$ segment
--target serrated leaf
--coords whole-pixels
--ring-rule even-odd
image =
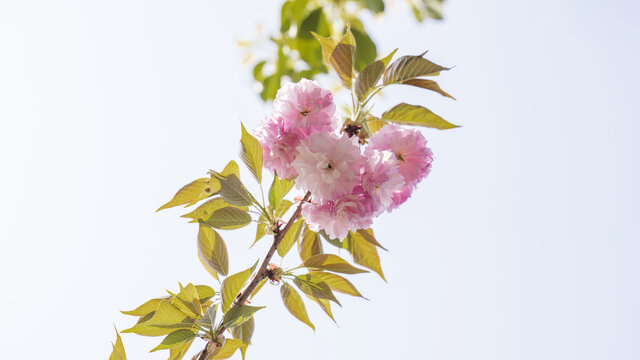
[[[160,345],[159,345],[150,351],[153,352],[158,350],[169,349],[173,348],[178,347],[188,342],[196,337],[196,333],[191,330],[185,329],[181,329],[173,332],[166,336],[163,340]]]
[[[381,278],[386,281],[382,270],[378,253],[375,245],[363,238],[362,234],[357,232],[355,234],[350,232],[344,242],[343,247],[349,251],[352,256],[355,263],[368,268],[378,273]]]
[[[273,181],[269,191],[269,202],[272,209],[278,209],[282,200],[289,192],[293,187],[296,181],[292,180],[281,179],[275,174]]]
[[[245,305],[240,306],[236,306],[230,309],[225,314],[223,318],[223,326],[227,328],[231,328],[239,326],[250,319],[257,311],[265,307],[257,307]]]
[[[364,298],[361,294],[350,281],[343,277],[336,274],[325,272],[314,272],[309,273],[321,279],[334,291],[358,297],[362,297]]]
[[[121,337],[116,328],[116,336],[117,336],[115,344],[112,343],[112,352],[110,355],[109,360],[126,360],[126,355],[123,343]]]
[[[251,344],[251,339],[254,331],[255,325],[255,321],[253,317],[251,318],[239,326],[233,327],[231,331],[234,338],[242,340],[244,344],[248,345]]]
[[[396,83],[401,83],[407,80],[413,79],[424,76],[436,76],[442,71],[450,69],[439,65],[438,65],[422,57],[423,54],[416,56],[404,56],[399,58],[390,65],[385,72],[383,78],[383,83],[386,85]]]
[[[320,255],[315,255],[303,261],[303,266],[308,268],[325,270],[335,272],[349,274],[364,273],[369,271],[357,268],[350,264],[345,260],[336,255],[330,254],[318,254]]]
[[[261,183],[262,179],[263,155],[262,147],[259,141],[247,131],[241,122],[242,135],[241,136],[241,157],[243,161],[247,166],[259,183]]]
[[[450,123],[426,108],[421,106],[401,103],[382,114],[381,119],[400,124],[407,125],[421,126],[425,127],[438,129],[442,130],[460,127]]]
[[[342,83],[347,89],[351,89],[351,85],[353,74],[353,59],[355,51],[355,40],[349,28],[348,27],[346,33],[336,45],[329,59],[331,66],[336,72]]]
[[[157,336],[166,335],[180,328],[189,329],[194,327],[194,321],[187,316],[187,315],[171,304],[170,300],[163,300],[151,319],[143,323],[137,324],[133,327],[121,332],[128,333],[134,333],[147,336]]]
[[[175,206],[184,205],[188,206],[194,204],[199,201],[220,192],[220,184],[218,180],[214,178],[200,178],[182,187],[174,196],[171,200],[156,210],[157,211]]]
[[[202,314],[202,309],[197,289],[193,284],[189,283],[187,286],[183,287],[180,284],[180,292],[174,295],[171,301],[172,305],[179,309],[190,317],[193,318],[199,318]]]
[[[321,254],[323,253],[322,244],[319,237],[317,233],[311,230],[307,227],[305,227],[303,235],[300,239],[298,248],[300,256],[303,261],[315,255]]]
[[[136,309],[128,311],[122,311],[120,312],[126,315],[139,316],[144,316],[156,310],[160,304],[166,298],[155,298],[157,299],[152,299],[137,307]]]
[[[247,212],[235,207],[226,207],[214,211],[210,217],[203,223],[209,226],[219,229],[226,230],[241,228],[251,223],[252,218]]]
[[[233,205],[238,206],[250,206],[252,203],[252,198],[245,186],[242,183],[238,177],[234,174],[231,174],[225,177],[220,177],[219,179],[221,186],[220,194],[224,200]]]
[[[293,287],[284,282],[280,289],[282,299],[285,306],[290,313],[299,320],[309,326],[315,331],[315,326],[311,322],[308,316],[305,305],[297,291]]]
[[[215,295],[215,290],[209,286],[205,285],[195,285],[196,288],[199,300],[201,304],[205,303],[207,301]]]
[[[422,88],[436,92],[446,97],[456,100],[455,98],[440,88],[437,82],[431,80],[425,79],[411,79],[402,82],[401,84],[409,85],[417,87]]]
[[[229,276],[222,283],[221,291],[222,307],[222,312],[227,312],[231,306],[237,295],[242,289],[257,265],[258,263],[257,261],[253,266],[245,270]]]
[[[218,360],[227,359],[231,357],[237,350],[237,349],[241,347],[243,343],[242,340],[236,339],[226,339],[225,343],[217,354],[210,359],[213,360]]]
[[[300,236],[301,229],[304,222],[302,219],[300,219],[293,223],[278,245],[277,250],[279,256],[284,257],[295,243],[297,238]]]
[[[230,204],[221,197],[216,197],[206,201],[193,211],[187,214],[181,216],[181,217],[193,219],[194,220],[190,222],[196,222],[200,220],[204,221],[210,218],[214,211],[226,207],[236,207],[247,212],[249,208],[246,206],[235,206]]]
[[[294,277],[294,282],[302,292],[310,296],[316,297],[321,299],[325,299],[333,301],[339,305],[341,305],[332,292],[329,286],[321,279],[310,274],[305,274]]]
[[[223,239],[216,231],[206,225],[200,224],[198,235],[198,252],[203,262],[217,273],[224,276],[228,274],[229,261],[227,249]]]

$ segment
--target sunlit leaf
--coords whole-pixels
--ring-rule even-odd
[[[351,29],[355,42],[355,50],[353,60],[353,64],[356,71],[360,71],[366,66],[375,60],[377,55],[377,51],[375,43],[374,43],[366,32],[362,31],[353,28]]]
[[[282,218],[290,208],[293,204],[291,201],[285,199],[280,202],[279,207],[275,210],[275,214],[276,218]]]
[[[215,295],[215,290],[209,286],[205,285],[197,285],[195,286],[197,291],[198,297],[201,303],[205,303],[207,301]]]
[[[356,231],[359,235],[363,237],[363,239],[369,242],[386,251],[387,249],[380,244],[375,237],[372,229],[370,228],[368,229],[360,229]]]
[[[323,299],[331,300],[340,305],[339,301],[335,297],[330,288],[323,280],[310,274],[305,274],[294,277],[294,282],[299,289],[307,295]]]
[[[197,320],[197,324],[209,329],[213,329],[216,326],[215,321],[216,320],[218,304],[214,304],[209,308],[208,308],[203,317]]]
[[[266,224],[262,222],[259,222],[256,227],[256,235],[254,241],[251,246],[252,247],[261,239],[266,235]],[[264,219],[262,216],[261,219]]]
[[[242,135],[241,138],[241,157],[243,161],[247,166],[259,183],[261,183],[262,179],[263,155],[262,147],[259,141],[247,131],[241,122]]]
[[[330,317],[332,321],[336,322],[336,321],[332,313],[331,304],[330,306],[330,301],[326,299],[322,299],[305,294],[308,298],[318,304],[320,308],[324,311],[326,315]]]
[[[193,318],[199,318],[202,314],[202,309],[197,289],[193,284],[189,283],[188,285],[184,287],[180,284],[180,292],[174,295],[171,301],[172,305],[173,305],[189,316]]]
[[[440,88],[437,82],[431,80],[425,79],[408,79],[400,84],[404,84],[422,88],[436,92],[444,96],[455,100],[455,98]]]
[[[220,194],[222,198],[231,204],[237,206],[248,206],[252,204],[252,198],[245,186],[242,183],[238,177],[234,174],[231,174],[223,178],[221,176],[219,179],[221,186]]]
[[[335,71],[346,89],[351,89],[351,85],[353,74],[353,58],[355,51],[355,40],[351,32],[348,28],[346,33],[336,45],[329,59],[331,66]]]
[[[156,310],[160,304],[166,298],[155,298],[157,299],[152,299],[146,302],[133,310],[127,311],[122,311],[120,312],[126,315],[139,316],[144,316]]]
[[[182,187],[174,196],[170,201],[160,207],[156,211],[180,205],[192,205],[199,201],[220,192],[220,184],[218,180],[214,178],[200,178]]]
[[[234,338],[242,340],[244,344],[248,345],[251,344],[251,339],[254,331],[255,325],[255,320],[252,316],[251,318],[242,324],[231,329],[232,334]]]
[[[300,239],[298,248],[300,257],[303,261],[315,255],[321,254],[323,253],[322,244],[318,234],[307,227],[305,227],[303,235]]]
[[[366,66],[357,76],[354,90],[359,101],[364,101],[376,84],[377,84],[385,70],[387,65],[397,50],[397,48],[384,58],[373,62]]]
[[[147,336],[155,336],[166,335],[178,329],[189,329],[193,328],[194,321],[187,316],[187,315],[171,304],[170,300],[163,300],[151,319],[143,323],[137,324],[132,328],[122,331],[124,333],[134,333]]]
[[[280,289],[282,299],[285,306],[290,313],[295,317],[302,322],[306,324],[315,330],[314,326],[311,322],[308,316],[305,305],[297,291],[293,287],[284,282]]]
[[[202,265],[209,274],[214,278],[219,281],[219,277],[217,272],[209,265],[200,252],[198,252],[198,258]]]
[[[235,274],[231,275],[225,279],[222,283],[221,293],[222,305],[222,311],[227,312],[238,294],[242,289],[257,265],[258,263],[257,261],[253,266],[245,270]]]
[[[365,124],[371,136],[377,132],[384,126],[389,124],[387,123],[389,122],[370,116],[366,118]]]
[[[217,354],[210,359],[213,360],[218,360],[227,359],[231,357],[237,350],[237,349],[241,347],[243,343],[242,340],[236,339],[226,339],[225,343]]]
[[[399,58],[390,65],[385,72],[383,78],[383,83],[386,85],[396,83],[401,83],[407,80],[425,76],[436,76],[442,71],[450,69],[439,65],[438,65],[422,57],[424,54],[416,56],[404,56]]]
[[[226,207],[214,211],[210,217],[204,223],[209,226],[219,229],[228,230],[241,228],[251,223],[252,218],[247,212],[235,207]]]
[[[126,355],[125,351],[121,337],[116,328],[116,336],[117,336],[115,344],[112,343],[112,352],[110,355],[109,360],[126,360]]]
[[[327,68],[331,68],[331,61],[330,63],[331,56],[338,42],[336,39],[329,37],[324,37],[312,31],[312,35],[317,39],[321,46],[322,50],[322,55],[324,64]]]
[[[275,175],[271,186],[269,192],[269,202],[272,209],[278,209],[282,200],[294,186],[295,182],[291,180],[280,179],[277,175]]]
[[[294,244],[296,240],[300,235],[301,230],[304,222],[301,218],[291,225],[291,226],[278,245],[277,250],[279,256],[284,257],[289,251]]]
[[[227,249],[223,239],[215,230],[205,225],[201,224],[199,228],[198,237],[198,252],[203,262],[220,275],[226,276],[228,272],[229,262]]]
[[[381,119],[400,124],[419,126],[438,129],[442,130],[455,128],[459,126],[450,123],[426,108],[421,106],[401,103],[382,114]]]
[[[178,347],[188,342],[196,337],[196,333],[194,331],[187,329],[181,329],[173,332],[166,336],[163,340],[160,345],[151,350],[151,352],[164,349],[169,349],[173,348]]]
[[[170,349],[170,353],[169,360],[179,360],[183,359],[192,344],[194,339],[191,340],[177,347],[175,347]]]
[[[236,207],[244,211],[248,211],[248,206],[235,206],[230,204],[221,197],[216,197],[208,200],[199,206],[193,211],[189,213],[181,216],[181,217],[195,219],[190,222],[196,222],[200,220],[204,221],[210,218],[214,211],[226,207]]]
[[[315,255],[303,261],[303,266],[309,268],[318,269],[348,274],[364,273],[368,271],[361,269],[357,268],[350,264],[345,260],[336,255],[330,254],[318,254],[320,255]]]
[[[257,285],[252,293],[249,298],[252,299],[253,299],[253,297],[257,295],[257,294],[263,286],[267,283],[268,279],[266,277],[260,281]]]
[[[355,263],[368,268],[379,274],[382,279],[386,281],[381,266],[379,257],[376,246],[364,238],[360,232],[352,233],[351,231],[344,242],[343,247],[349,251],[352,256]]]
[[[334,291],[358,297],[362,297],[364,298],[351,282],[343,277],[336,274],[325,272],[317,272],[315,271],[310,273],[312,275],[317,277],[321,279]]]
[[[223,326],[227,328],[231,328],[239,326],[250,319],[256,311],[257,311],[265,307],[257,307],[245,305],[237,306],[230,309],[225,314],[223,320]]]

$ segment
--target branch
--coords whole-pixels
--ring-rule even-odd
[[[276,230],[273,242],[257,272],[249,284],[235,299],[231,307],[240,306],[245,303],[260,282],[267,277],[267,268],[279,244],[292,225],[300,215],[302,210],[302,205],[309,200],[312,192],[307,192],[286,224],[284,228]],[[208,355],[208,346],[205,346],[197,360],[205,360]],[[221,335],[227,328],[221,325],[216,333],[216,336]]]

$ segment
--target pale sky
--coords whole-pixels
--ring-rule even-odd
[[[256,315],[256,332],[247,359],[329,359],[544,360],[640,359],[639,211],[640,191],[637,98],[640,91],[640,6],[634,1],[446,1],[444,22],[418,25],[400,1],[381,19],[365,18],[382,54],[397,47],[400,54],[417,54],[429,49],[429,59],[455,68],[437,80],[458,102],[414,89],[391,89],[375,108],[380,112],[400,101],[424,105],[463,128],[448,131],[424,130],[436,158],[430,176],[403,207],[378,219],[374,226],[378,239],[389,251],[381,255],[388,284],[373,274],[358,275],[353,281],[369,301],[342,296],[343,309],[334,308],[338,328],[313,304],[307,304],[316,333],[285,312],[277,287],[266,286],[253,303],[268,307]],[[2,359],[107,359],[115,338],[113,324],[122,330],[133,325],[136,319],[119,314],[184,283],[215,284],[196,259],[196,227],[180,218],[181,208],[154,213],[180,186],[238,157],[240,121],[253,128],[271,110],[253,92],[249,69],[240,64],[242,56],[234,41],[253,35],[257,23],[274,30],[280,1],[59,1],[0,0],[0,209],[2,329]],[[266,251],[268,240],[249,250],[255,230],[222,233],[230,250],[232,273],[248,267]],[[162,340],[127,334],[122,336],[130,359],[164,359],[166,352],[146,353]]]

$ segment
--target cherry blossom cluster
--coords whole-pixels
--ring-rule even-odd
[[[303,79],[299,83],[288,83],[278,91],[274,104],[274,111],[269,117],[265,118],[256,130],[256,135],[263,147],[263,165],[283,179],[295,179],[296,188],[312,193],[312,201],[302,207],[302,215],[311,230],[318,231],[323,230],[332,238],[345,238],[349,232],[370,227],[374,217],[394,209],[407,200],[419,182],[429,173],[433,157],[424,137],[418,130],[405,128],[394,124],[387,125],[372,135],[366,145],[359,145],[358,137],[341,134],[332,93],[311,80]]]

